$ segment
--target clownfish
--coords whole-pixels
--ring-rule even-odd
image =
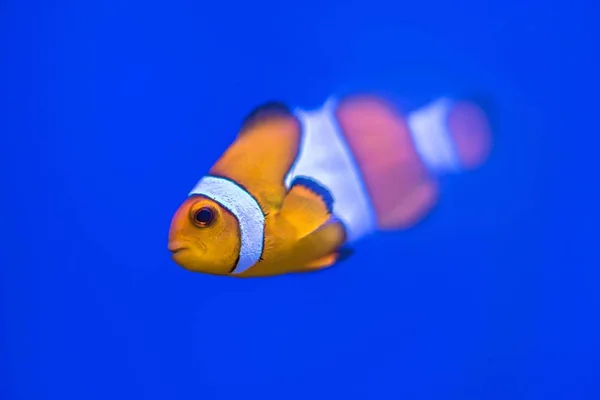
[[[474,102],[441,98],[404,116],[384,97],[370,95],[355,95],[338,100],[332,97],[318,110],[291,109],[281,102],[268,102],[254,109],[245,119],[236,139],[192,190],[173,216],[169,232],[168,247],[175,262],[189,271],[237,277],[258,277],[319,270],[334,265],[352,244],[377,230],[406,229],[421,220],[435,204],[438,196],[438,186],[435,178],[441,174],[476,168],[487,159],[491,146],[491,131],[486,112]]]

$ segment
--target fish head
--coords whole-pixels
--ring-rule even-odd
[[[199,272],[216,275],[227,275],[235,268],[239,254],[241,242],[239,225],[238,221],[231,212],[213,200],[201,195],[193,195],[181,204],[173,216],[169,232],[168,249],[172,254],[172,258],[177,264],[190,271]]]

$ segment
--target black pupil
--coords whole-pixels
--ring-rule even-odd
[[[213,214],[211,210],[207,208],[202,208],[196,213],[195,217],[196,221],[202,224],[208,224],[212,221],[213,217]]]

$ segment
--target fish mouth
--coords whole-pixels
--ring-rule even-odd
[[[171,259],[176,262],[176,263],[181,264],[182,260],[185,256],[185,251],[190,249],[187,247],[176,247],[174,248],[168,248],[171,253]]]
[[[188,247],[179,243],[175,243],[169,243],[168,246],[168,250],[174,255],[184,250],[188,249]]]

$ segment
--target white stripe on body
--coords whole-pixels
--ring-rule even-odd
[[[239,223],[241,242],[239,260],[233,271],[234,274],[242,273],[259,261],[262,255],[264,243],[264,229],[265,217],[257,201],[244,189],[228,179],[210,176],[206,176],[201,179],[190,193],[190,196],[198,194],[203,195],[213,200],[231,212],[237,219]]]
[[[297,109],[294,112],[302,124],[302,138],[298,156],[295,163],[286,177],[285,184],[289,188],[294,178],[298,176],[305,176],[314,180],[328,189],[333,197],[333,214],[345,225],[348,242],[355,241],[372,232],[376,229],[376,217],[370,199],[350,150],[338,127],[333,111],[337,102],[333,99],[329,99],[320,109],[313,111],[308,111]]]
[[[448,115],[454,105],[451,99],[442,98],[428,105],[409,114],[407,119],[415,149],[426,166],[433,173],[456,172],[460,170],[460,161],[454,147],[454,142],[447,125],[447,121]]]

